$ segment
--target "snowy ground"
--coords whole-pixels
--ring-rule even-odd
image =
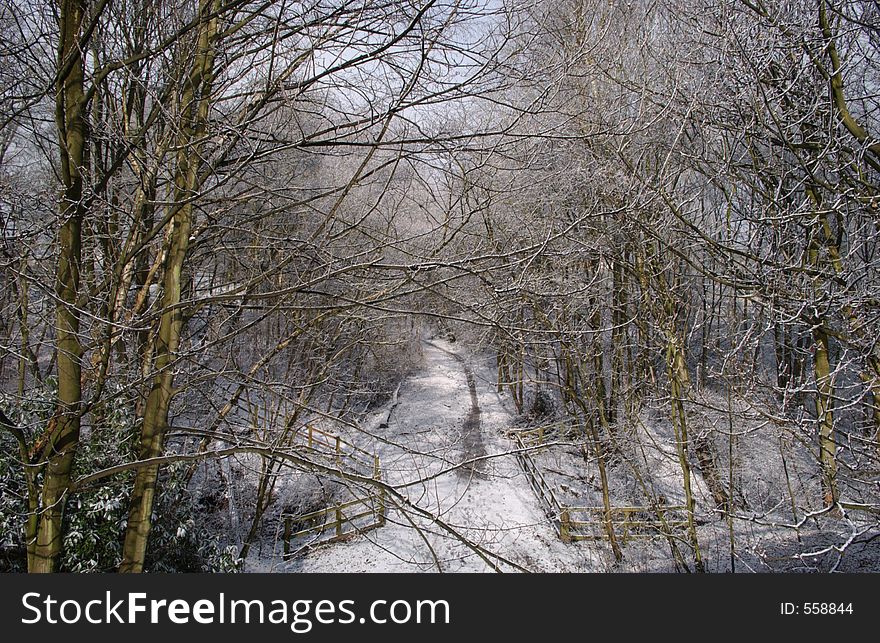
[[[540,506],[514,456],[505,433],[519,427],[506,397],[496,392],[494,371],[488,363],[471,359],[460,345],[435,340],[423,343],[423,368],[402,383],[393,412],[388,415],[391,402],[364,421],[359,432],[345,433],[345,438],[380,456],[385,480],[402,499],[389,502],[387,524],[342,542],[304,549],[288,562],[281,555],[279,521],[268,520],[263,538],[245,564],[245,571],[304,572],[477,572],[521,570],[557,572],[604,571],[667,572],[676,570],[665,539],[627,543],[622,564],[615,565],[607,542],[562,543]],[[879,567],[876,521],[858,518],[809,520],[795,528],[783,524],[792,520],[779,500],[784,481],[766,479],[766,472],[782,469],[768,464],[774,439],[766,429],[750,430],[744,413],[737,415],[743,432],[738,448],[748,501],[735,522],[737,571],[871,570]],[[664,418],[646,415],[638,428],[642,478],[655,494],[662,494],[671,503],[680,502],[681,477],[670,426]],[[598,484],[577,443],[563,442],[534,454],[535,460],[564,503],[599,505]],[[701,547],[708,571],[730,571],[729,524],[712,510],[711,496],[697,467],[692,481],[697,503]],[[339,484],[304,473],[281,489],[276,504],[290,507],[308,501],[318,507],[327,505],[327,490],[338,499],[349,497]],[[609,462],[613,502],[623,505],[642,504],[645,499],[628,473],[633,463]],[[812,473],[807,448],[791,456],[786,466],[795,477]],[[704,423],[719,423],[718,418],[703,418]],[[841,557],[839,547],[851,542]],[[800,516],[811,507],[797,508]]]
[[[534,571],[599,571],[605,558],[586,545],[565,545],[559,540],[542,511],[514,457],[506,454],[513,446],[501,433],[512,425],[513,417],[493,388],[491,374],[458,354],[456,345],[436,339],[424,345],[424,370],[404,382],[399,391],[399,402],[385,427],[381,427],[382,412],[365,425],[359,445],[380,455],[386,479],[414,506],[390,507],[386,526],[344,542],[317,548],[291,561],[271,560],[248,561],[247,569],[298,572],[359,572],[412,571],[475,572],[523,568]],[[438,519],[431,521],[420,509]],[[477,551],[463,541],[478,545]]]

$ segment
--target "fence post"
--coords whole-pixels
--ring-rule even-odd
[[[563,508],[560,517],[560,537],[563,543],[568,543],[572,542],[571,535],[570,514],[568,508]]]
[[[283,559],[288,560],[290,556],[290,542],[292,530],[292,516],[286,516],[284,521],[283,540]]]
[[[385,513],[386,509],[385,502],[385,489],[380,486],[378,497],[378,522],[379,526],[385,526]],[[374,455],[373,472],[373,479],[378,482],[381,481],[381,475],[380,460],[378,455]]]
[[[338,504],[335,509],[336,523],[335,525],[336,529],[336,537],[338,538],[343,535],[343,516],[341,507]]]
[[[313,448],[313,429],[311,425],[310,425],[306,428],[308,428],[308,448]]]

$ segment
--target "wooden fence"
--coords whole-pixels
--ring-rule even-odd
[[[386,519],[386,507],[384,490],[364,498],[357,498],[347,502],[335,504],[329,507],[302,515],[284,515],[283,547],[284,559],[292,557],[291,541],[310,535],[316,536],[307,543],[311,545],[337,542],[356,534],[360,534],[385,525]]]
[[[378,456],[360,448],[337,435],[316,428],[310,425],[306,425],[294,433],[294,440],[302,446],[334,461],[336,465],[359,475],[371,475],[375,478],[381,469]]]
[[[625,543],[634,539],[648,539],[660,536],[671,536],[675,531],[687,528],[686,506],[660,506],[656,507],[610,507],[610,522],[619,541]],[[588,540],[603,540],[608,538],[607,525],[609,521],[604,507],[589,507],[563,506],[560,520],[560,538],[565,542],[572,542]]]
[[[529,449],[534,448],[543,441],[544,432],[543,428],[513,433],[512,436],[517,448],[516,455],[521,467],[525,473],[531,487],[536,495],[543,510],[557,528],[561,529],[562,506],[558,499],[552,486],[548,483],[540,470],[532,458]]]
[[[542,446],[551,427],[539,427],[534,429],[510,433],[516,447],[516,456],[542,508],[562,541],[567,543],[579,541],[607,539],[609,521],[618,540],[625,543],[630,540],[668,536],[674,532],[687,527],[687,507],[660,505],[653,507],[612,507],[608,513],[604,507],[567,505],[560,502],[552,485],[548,482],[531,455]]]
[[[383,526],[386,520],[386,497],[384,488],[378,487],[378,491],[369,492],[365,497],[359,497],[302,515],[282,514],[283,526],[283,550],[285,559],[292,557],[291,542],[308,535],[315,535],[307,544],[313,545],[337,542],[347,537]],[[382,472],[379,456],[358,447],[337,435],[307,425],[294,434],[295,441],[316,454],[331,460],[343,472],[348,472],[381,482]]]

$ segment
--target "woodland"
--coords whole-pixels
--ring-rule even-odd
[[[0,0],[0,570],[37,572],[146,571],[646,571],[701,572],[880,571],[880,2],[863,0]]]

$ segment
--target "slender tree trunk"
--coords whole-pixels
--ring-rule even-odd
[[[590,416],[590,407],[587,400],[582,399],[580,395],[573,395],[575,402],[582,412],[585,429],[592,443],[596,457],[596,461],[599,472],[603,503],[603,525],[610,542],[616,562],[621,562],[623,558],[622,550],[619,545],[613,523],[612,505],[606,465],[605,449],[595,423]],[[582,452],[585,463],[589,466],[590,462],[588,449],[584,448]]]
[[[505,379],[504,376],[504,370],[505,358],[503,350],[500,347],[497,352],[497,393],[502,393]]]
[[[626,385],[626,370],[625,349],[627,328],[626,319],[628,305],[626,276],[621,262],[616,261],[613,268],[612,305],[612,331],[611,335],[612,347],[611,352],[612,368],[608,407],[608,418],[610,423],[617,422],[620,408],[622,391]]]
[[[139,456],[141,460],[158,457],[162,452],[170,404],[172,398],[173,374],[172,366],[180,341],[182,318],[179,306],[181,289],[180,274],[187,247],[191,225],[191,212],[189,207],[183,206],[174,219],[174,237],[166,268],[164,283],[163,309],[157,342],[155,368],[157,372],[146,402],[141,434]],[[132,494],[120,572],[142,572],[148,536],[151,526],[151,516],[159,468],[157,464],[138,469]]]
[[[589,422],[589,429],[594,445],[597,458],[597,464],[599,471],[602,490],[603,508],[603,522],[616,562],[620,563],[623,559],[622,551],[618,542],[616,533],[614,529],[613,518],[612,505],[609,486],[604,445],[593,422]]]
[[[273,465],[274,461],[270,460],[265,457],[261,457],[261,466],[255,502],[254,515],[252,519],[250,527],[240,551],[239,557],[244,560],[248,556],[250,548],[259,530],[263,515],[271,499],[271,494],[269,488],[269,484],[270,478],[273,474]]]
[[[683,476],[683,484],[687,514],[689,539],[693,550],[695,569],[699,572],[705,571],[697,535],[695,517],[695,501],[691,484],[691,471],[688,457],[689,445],[688,430],[684,398],[687,393],[689,381],[684,353],[677,335],[673,329],[668,331],[667,368],[670,390],[671,416],[680,466]]]
[[[62,521],[72,467],[80,436],[82,384],[82,348],[79,335],[79,318],[77,303],[80,281],[82,230],[84,216],[83,199],[83,168],[87,158],[83,61],[78,47],[86,5],[80,0],[62,0],[59,9],[60,35],[58,64],[63,73],[59,77],[56,95],[56,119],[59,137],[60,163],[64,190],[59,206],[62,221],[58,239],[59,255],[56,282],[56,359],[58,382],[58,408],[47,430],[43,458],[46,463],[38,520],[28,520],[28,556],[29,572],[52,572],[56,570],[62,543]]]
[[[835,395],[830,356],[830,339],[825,327],[826,319],[821,315],[812,321],[813,356],[814,360],[813,367],[816,387],[815,408],[818,428],[819,460],[822,471],[822,491],[824,506],[829,507],[835,506],[839,500],[837,478],[836,446],[834,424],[833,399]],[[821,275],[822,269],[829,268],[839,273],[841,269],[839,253],[836,248],[827,214],[821,210],[822,202],[818,192],[811,188],[806,191],[817,207],[817,220],[808,244],[807,255],[808,263],[816,272],[813,282],[814,296],[818,299],[824,298],[825,280]]]
[[[218,0],[201,0],[200,9],[203,19],[199,32],[196,56],[180,102],[182,117],[175,186],[177,210],[173,217],[170,245],[165,261],[161,317],[156,345],[155,376],[145,407],[140,440],[140,460],[155,458],[162,453],[173,391],[173,366],[180,343],[183,319],[181,306],[182,274],[192,228],[193,210],[191,196],[197,188],[200,153],[199,139],[204,136],[209,109],[218,18],[209,14],[219,11]],[[158,464],[139,468],[133,488],[120,572],[139,572],[143,570],[159,471]]]
[[[817,390],[816,399],[816,411],[819,433],[819,457],[822,469],[823,493],[823,499],[826,507],[834,506],[838,500],[836,449],[836,443],[834,433],[833,403],[834,389],[832,381],[829,354],[829,340],[827,334],[818,324],[813,333],[814,337],[815,359],[814,366]]]
[[[23,257],[20,263],[17,291],[18,295],[21,355],[19,359],[18,388],[18,395],[21,399],[24,395],[27,378],[27,369],[31,367],[36,379],[39,375],[37,361],[30,347],[29,310],[29,288],[27,280],[28,259]]]

